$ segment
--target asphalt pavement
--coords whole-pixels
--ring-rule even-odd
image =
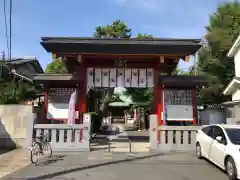
[[[38,180],[47,179],[70,180],[76,180],[80,179],[89,180],[98,180],[102,179],[107,180],[126,180],[130,179],[135,180],[185,180],[210,180],[214,179],[221,180],[226,180],[228,179],[225,173],[210,163],[205,160],[201,160],[197,159],[194,153],[169,153],[167,154],[143,152],[145,153],[135,153],[131,154],[127,153],[110,153],[97,151],[95,152],[87,152],[76,155],[58,156],[53,157],[52,160],[43,160],[39,166],[30,165],[2,178],[7,180]]]

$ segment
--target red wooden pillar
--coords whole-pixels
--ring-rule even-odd
[[[163,112],[162,97],[162,84],[159,83],[159,76],[158,69],[154,69],[154,103],[155,101],[154,106],[154,114],[158,115],[157,116],[157,126],[159,126],[163,125],[162,112]],[[160,133],[161,132],[157,131],[157,140],[159,144],[160,142]]]
[[[47,120],[48,105],[48,91],[49,89],[45,87],[44,90],[44,112],[43,119],[44,117],[43,122],[44,123],[48,123]]]
[[[196,88],[193,88],[192,91],[192,101],[193,115],[193,125],[196,125],[197,113],[197,108],[196,97],[197,99],[196,94]]]
[[[86,79],[86,67],[82,65],[80,69],[79,75],[81,80],[81,82],[78,87],[78,103],[76,108],[78,112],[79,116],[77,124],[82,124],[83,122],[83,115],[86,111],[86,82],[87,84]]]

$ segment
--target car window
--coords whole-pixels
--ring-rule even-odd
[[[202,130],[206,135],[211,136],[213,129],[213,127],[212,126],[209,126],[202,128]]]
[[[216,139],[217,136],[221,136],[222,138],[226,139],[223,131],[220,127],[216,126],[215,126],[213,130],[213,134],[212,132],[211,137],[214,139]]]
[[[222,129],[223,128],[217,127],[219,126],[214,126],[213,129],[213,133],[212,131],[211,137],[214,139],[216,139],[217,135],[218,136],[222,137],[223,142],[222,140],[223,144],[225,144],[226,146],[227,142],[226,137]]]
[[[228,136],[230,141],[234,144],[236,145],[240,145],[240,129],[238,128],[225,128],[227,135]]]

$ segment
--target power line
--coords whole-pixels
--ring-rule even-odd
[[[10,25],[8,26],[10,26],[9,30],[10,28],[10,32],[9,36],[10,40],[9,47],[9,60],[11,60],[12,52],[12,0],[10,0]]]
[[[10,55],[9,44],[8,29],[7,17],[6,8],[6,0],[4,0],[4,14],[5,28],[5,34],[6,38],[7,48],[8,58]]]

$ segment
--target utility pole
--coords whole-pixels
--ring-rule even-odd
[[[12,56],[11,58],[12,54],[12,0],[10,0],[10,20],[9,24],[10,22],[9,27],[9,32],[10,30],[9,35],[9,40],[10,38],[9,47],[9,60],[11,60]]]
[[[0,64],[0,79],[2,79],[3,74],[3,70],[4,62],[3,62],[1,63]],[[5,61],[5,53],[3,50],[1,53],[2,61]]]

